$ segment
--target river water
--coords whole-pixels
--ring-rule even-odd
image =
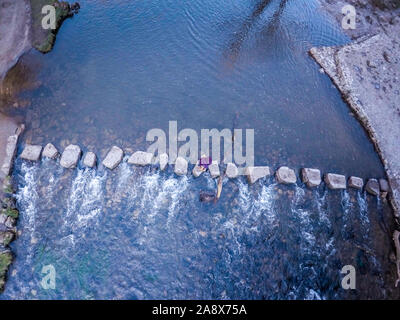
[[[19,188],[17,199],[21,213],[18,225],[21,235],[11,246],[17,257],[11,268],[6,289],[0,298],[149,299],[153,298],[288,299],[392,298],[395,267],[389,260],[391,245],[389,232],[392,226],[391,208],[385,202],[355,191],[331,192],[322,187],[310,192],[300,184],[288,187],[276,185],[273,179],[265,179],[250,187],[242,177],[236,181],[225,180],[221,199],[216,205],[199,202],[199,190],[215,190],[215,181],[206,175],[200,178],[174,176],[171,170],[161,173],[153,168],[133,168],[124,163],[114,171],[82,169],[65,171],[54,161],[44,160],[34,165],[18,160],[13,174]],[[95,151],[101,159],[113,144],[129,150],[143,150],[149,145],[145,140],[146,132],[153,128],[167,129],[169,120],[177,120],[179,129],[250,128],[255,130],[255,162],[276,168],[281,165],[316,167],[322,170],[364,177],[384,177],[383,167],[364,131],[354,118],[327,76],[322,73],[306,52],[313,46],[344,44],[348,40],[335,23],[320,12],[316,2],[307,0],[279,1],[105,1],[81,0],[81,13],[63,24],[53,51],[44,56],[33,51],[26,55],[20,65],[27,66],[35,86],[21,93],[19,99],[29,102],[25,108],[8,108],[9,113],[24,118],[28,126],[22,141],[44,144],[51,141],[60,149],[71,143],[77,143],[85,150]],[[341,288],[341,268],[349,263],[357,268],[358,290],[346,291]],[[53,264],[57,274],[55,290],[45,290],[41,285],[42,267]]]

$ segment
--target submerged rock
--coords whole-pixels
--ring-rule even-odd
[[[80,158],[81,154],[81,150],[79,146],[70,144],[72,145],[67,146],[62,154],[60,161],[60,165],[65,168],[70,169],[75,168]]]
[[[285,166],[281,167],[277,170],[276,175],[277,180],[279,183],[288,184],[292,184],[296,183],[297,179],[296,175],[294,170],[289,168]]]
[[[372,195],[377,196],[378,196],[380,192],[380,188],[379,183],[376,179],[369,179],[365,187],[367,192]]]
[[[49,143],[44,147],[42,154],[43,157],[46,157],[52,159],[56,159],[59,154],[58,150],[56,148],[53,144]]]
[[[348,181],[348,184],[350,188],[353,188],[361,190],[363,187],[364,183],[363,179],[358,177],[352,176],[351,176]]]
[[[103,161],[102,164],[109,169],[112,170],[114,169],[119,165],[123,158],[123,154],[124,154],[122,149],[116,146],[113,146],[108,153],[106,157]]]
[[[344,189],[346,189],[346,177],[343,175],[328,173],[327,175],[326,173],[324,180],[328,187],[329,188],[333,190]]]
[[[188,168],[188,164],[187,160],[181,157],[177,157],[175,163],[175,167],[174,172],[178,175],[186,175],[187,173]]]
[[[92,168],[96,166],[97,158],[96,154],[92,152],[87,152],[84,158],[83,163],[85,167],[87,167]]]
[[[239,171],[237,167],[234,163],[229,163],[228,162],[227,167],[225,172],[227,177],[231,179],[237,178],[239,174]]]
[[[311,188],[319,186],[321,183],[321,173],[319,169],[305,168],[304,168],[301,170],[302,180],[307,186],[307,187]]]
[[[164,153],[159,156],[159,161],[160,169],[161,171],[165,170],[168,164],[168,160],[169,160],[168,154]]]
[[[25,160],[34,161],[38,161],[40,158],[42,150],[42,146],[37,145],[33,145],[27,144],[24,149],[20,157],[21,158]]]
[[[152,161],[153,158],[153,154],[151,153],[140,151],[138,151],[131,155],[132,156],[128,159],[128,163],[131,164],[135,165],[142,166],[150,165]]]
[[[200,194],[200,201],[203,202],[212,202],[216,199],[216,195],[214,193],[206,191],[201,191]]]
[[[270,173],[270,168],[267,166],[260,166],[256,167],[248,167],[245,169],[245,173],[250,184],[253,184],[260,179],[268,176],[272,173]]]

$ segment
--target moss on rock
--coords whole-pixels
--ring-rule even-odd
[[[13,258],[12,253],[8,251],[0,253],[0,291],[1,293],[4,289],[5,280],[7,273],[9,267],[12,262]]]
[[[32,43],[33,47],[43,53],[47,53],[52,50],[56,39],[56,35],[64,20],[72,15],[68,2],[55,0],[30,0],[31,4],[32,28]],[[55,7],[56,11],[56,27],[55,31],[50,29],[46,30],[42,28],[42,20],[44,16],[42,13],[42,8],[46,5],[51,5]]]

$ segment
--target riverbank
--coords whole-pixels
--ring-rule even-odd
[[[358,39],[347,45],[338,47],[312,48],[310,52],[312,56],[329,76],[342,94],[345,100],[368,133],[385,167],[392,191],[391,201],[396,219],[400,218],[400,146],[399,142],[400,138],[400,95],[399,91],[400,63],[399,55],[400,49],[400,1],[370,1],[366,0],[340,1],[321,0],[321,7],[335,18],[339,24],[343,17],[340,9],[346,4],[351,4],[356,8],[357,14],[356,30],[344,30],[353,39]]]

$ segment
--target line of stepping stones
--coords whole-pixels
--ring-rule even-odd
[[[344,175],[330,173],[324,174],[324,181],[330,190],[342,190],[348,187],[360,190],[364,188],[364,182],[362,178],[351,176],[347,181]],[[56,159],[60,154],[54,145],[49,142],[45,147],[27,144],[20,156],[20,158],[31,161],[38,161],[41,157]],[[82,153],[80,146],[70,144],[65,149],[61,155],[60,164],[63,168],[71,169],[76,167],[81,157]],[[370,195],[386,197],[390,189],[388,182],[384,179],[369,179],[365,185],[365,189]],[[115,169],[123,160],[124,153],[122,149],[114,145],[109,151],[101,164],[111,170]],[[304,168],[301,171],[301,179],[310,189],[319,186],[322,182],[320,169]],[[245,168],[244,173],[247,177],[249,183],[252,184],[262,178],[272,175],[271,169],[267,166],[255,166]],[[298,181],[294,170],[283,165],[276,171],[275,176],[278,182],[282,184],[294,184]],[[141,151],[137,151],[130,156],[127,162],[132,165],[145,166],[153,164],[154,159],[153,154]],[[182,157],[177,157],[174,166],[174,172],[178,175],[187,175],[188,171],[188,161]],[[83,166],[90,168],[96,167],[97,163],[97,156],[92,152],[87,152],[83,158]],[[233,163],[228,163],[226,167],[225,173],[228,178],[233,179],[238,177],[240,173],[239,168]],[[212,178],[220,177],[220,168],[218,162],[212,160],[212,163],[207,167]],[[158,157],[158,162],[161,170],[165,170],[168,164],[169,156],[164,153]],[[204,171],[198,161],[191,172],[195,177],[199,177]]]

